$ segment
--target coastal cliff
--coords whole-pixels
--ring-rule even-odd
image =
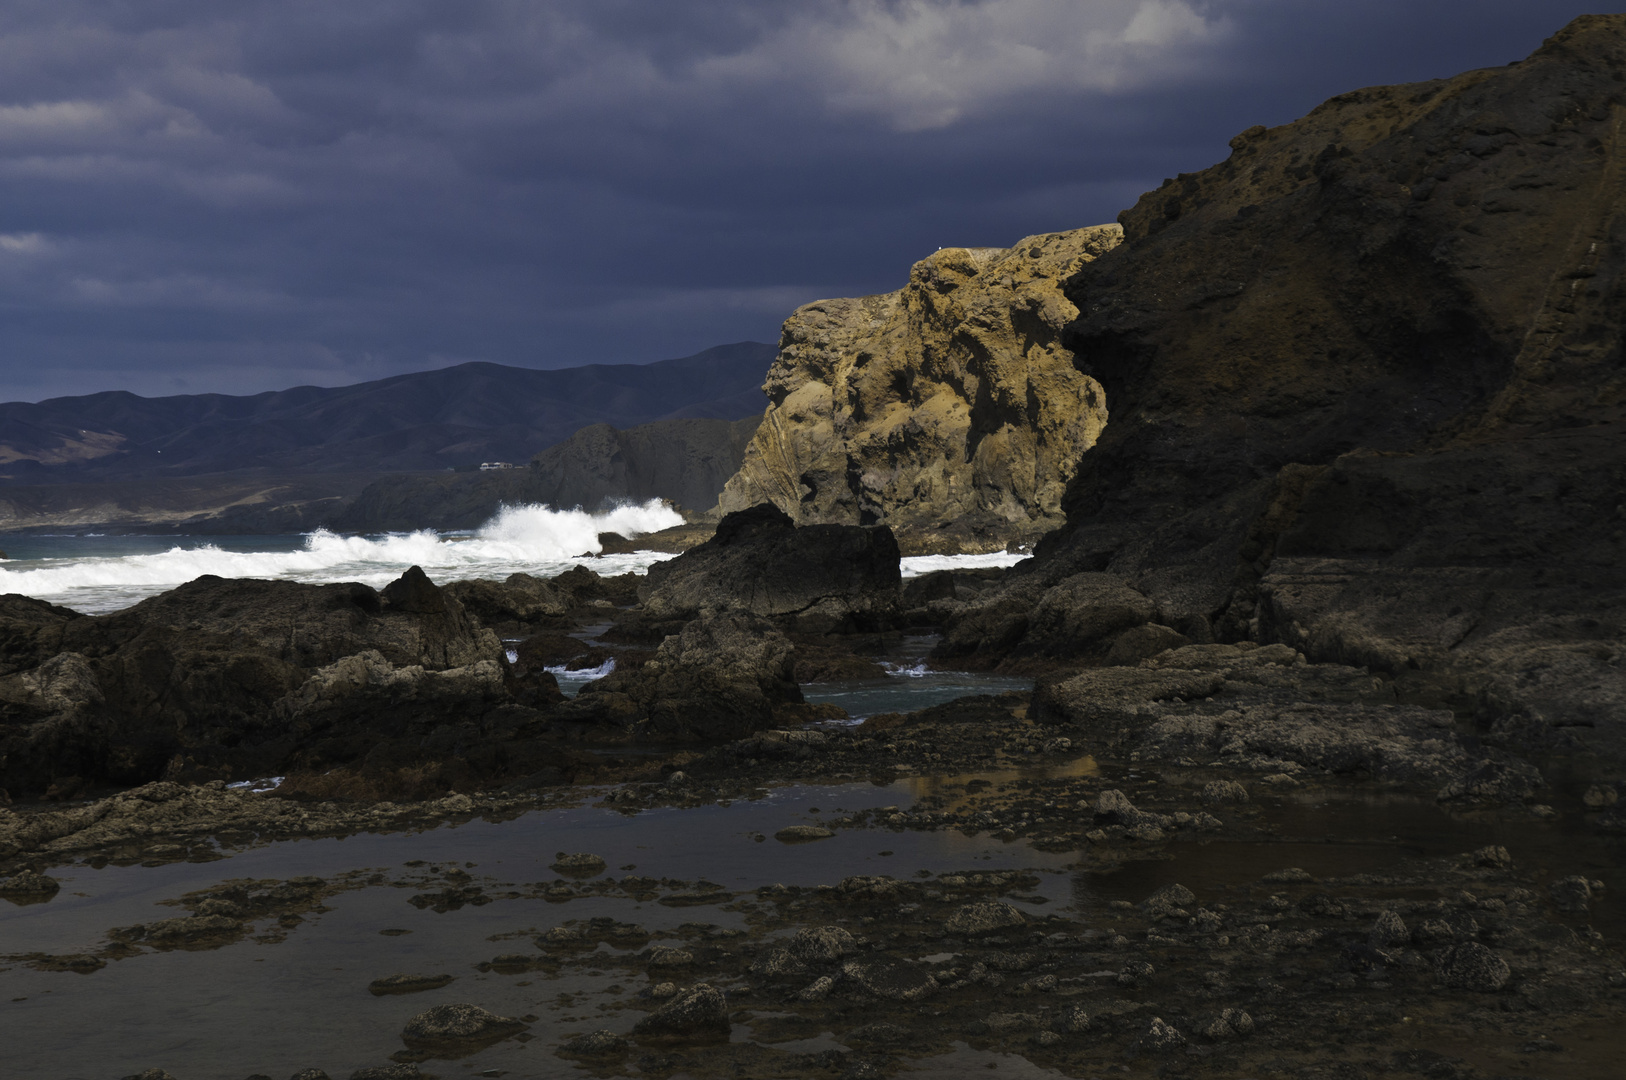
[[[784,324],[780,350],[765,383],[771,402],[740,469],[723,490],[718,507],[724,513],[771,501],[800,524],[889,524],[905,552],[999,550],[1012,543],[1029,543],[1063,522],[1062,496],[1084,451],[1094,444],[1106,421],[1106,405],[1096,381],[1076,370],[1059,332],[1078,312],[1060,289],[1065,278],[1118,245],[1123,230],[1107,225],[1028,237],[1009,249],[945,248],[913,266],[908,284],[895,293],[815,302],[797,309]]]
[[[1224,163],[1167,181],[1122,215],[1125,244],[1081,269],[1065,286],[1080,315],[1062,336],[1080,368],[1101,383],[1113,420],[1081,463],[1063,501],[1068,521],[1005,588],[954,616],[945,652],[1045,656],[1081,651],[1054,631],[1069,620],[1037,618],[1104,574],[1148,598],[1152,623],[1194,641],[1283,641],[1320,660],[1359,664],[1393,678],[1398,699],[1445,706],[1511,740],[1578,736],[1593,749],[1626,758],[1623,602],[1626,598],[1626,380],[1621,347],[1626,294],[1625,16],[1586,16],[1573,22],[1524,62],[1442,80],[1344,93],[1288,126],[1242,132]]]

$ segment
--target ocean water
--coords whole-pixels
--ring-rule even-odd
[[[209,536],[0,535],[0,548],[10,557],[0,561],[0,593],[19,593],[88,613],[107,613],[207,574],[236,578],[282,579],[316,583],[359,581],[379,588],[417,564],[436,582],[481,578],[500,579],[518,571],[548,577],[582,564],[601,574],[645,573],[652,564],[675,556],[651,551],[600,556],[599,532],[616,532],[631,539],[683,523],[680,516],[658,500],[597,513],[530,505],[507,506],[478,530],[442,534],[431,530],[368,536],[342,536],[323,530],[301,535]],[[1011,565],[1025,556],[999,555],[910,557],[903,561],[906,578],[950,566]]]

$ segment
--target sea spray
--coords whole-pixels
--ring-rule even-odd
[[[981,554],[909,556],[901,559],[901,576],[907,578],[922,576],[937,570],[961,570],[977,568],[1008,568],[1032,556],[1025,553],[993,552]]]
[[[680,515],[658,499],[639,505],[624,505],[599,514],[534,506],[506,506],[473,536],[443,536],[429,530],[375,537],[337,535],[321,528],[305,536],[302,548],[279,551],[229,551],[208,543],[124,556],[14,560],[0,568],[0,593],[21,593],[89,612],[112,611],[206,574],[235,578],[289,579],[307,582],[358,581],[381,587],[411,565],[420,565],[435,581],[504,577],[519,571],[545,575],[557,574],[588,557],[593,568],[603,573],[641,572],[670,555],[648,552],[592,558],[599,551],[598,534],[609,531],[632,537],[683,523]]]
[[[476,541],[492,554],[503,553],[517,559],[565,559],[587,553],[597,554],[601,549],[598,539],[599,533],[614,532],[630,538],[682,524],[682,516],[656,499],[640,505],[630,504],[619,506],[605,513],[591,514],[579,509],[561,511],[538,505],[502,506],[496,516],[476,532]]]

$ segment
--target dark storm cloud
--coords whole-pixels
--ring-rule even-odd
[[[827,0],[780,4],[726,0],[279,2],[12,3],[0,16],[0,401],[125,386],[146,393],[261,390],[307,381],[329,385],[478,358],[532,366],[659,359],[742,338],[772,339],[788,310],[809,299],[895,288],[913,261],[941,244],[1009,244],[1025,234],[1105,221],[1166,175],[1211,165],[1243,126],[1287,122],[1331,94],[1362,85],[1439,76],[1520,58],[1583,7],[1525,0],[1336,3],[1307,0]]]

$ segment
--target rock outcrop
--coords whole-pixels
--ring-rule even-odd
[[[682,620],[707,610],[740,609],[803,632],[825,633],[875,628],[898,609],[901,580],[899,547],[888,526],[820,525],[796,527],[788,515],[767,503],[724,516],[712,539],[650,569],[638,593],[648,618]]]
[[[1077,575],[1107,573],[1148,600],[1151,621],[1193,641],[1286,641],[1315,660],[1361,665],[1394,680],[1399,701],[1451,709],[1514,740],[1567,726],[1598,750],[1626,758],[1626,631],[1619,614],[1626,599],[1626,382],[1620,335],[1626,304],[1626,85],[1617,80],[1626,46],[1626,16],[1580,17],[1524,62],[1432,82],[1344,93],[1293,124],[1241,133],[1225,163],[1168,181],[1121,216],[1126,241],[1070,278],[1065,292],[1081,313],[1062,338],[1080,368],[1102,384],[1113,420],[1083,459],[1063,501],[1068,523],[997,588],[949,613],[951,650],[1058,655],[1078,650],[1037,615],[1067,599],[1055,591]]]
[[[1118,244],[1122,230],[1112,225],[1028,237],[1009,249],[945,248],[913,266],[908,285],[892,294],[822,301],[800,307],[784,324],[779,354],[764,384],[771,403],[737,475],[729,481],[717,505],[724,513],[771,501],[799,524],[890,525],[905,551],[998,550],[1013,542],[1031,542],[1063,521],[1061,498],[1083,452],[1093,445],[1106,420],[1106,406],[1096,381],[1076,370],[1059,332],[1077,313],[1060,288],[1068,276]]]
[[[281,581],[229,580],[206,576],[112,615],[92,617],[12,595],[0,603],[0,786],[21,793],[42,791],[54,783],[144,782],[171,770],[208,777],[359,760],[393,737],[418,741],[438,725],[471,723],[506,702],[500,641],[415,567],[380,592],[361,584],[310,585]]]
[[[563,719],[589,722],[611,731],[618,728],[637,741],[664,742],[738,739],[773,726],[777,709],[803,702],[794,674],[795,653],[791,642],[769,623],[742,611],[729,611],[696,618],[662,642],[652,658],[632,671],[617,671],[584,687],[579,696],[557,713]]]

